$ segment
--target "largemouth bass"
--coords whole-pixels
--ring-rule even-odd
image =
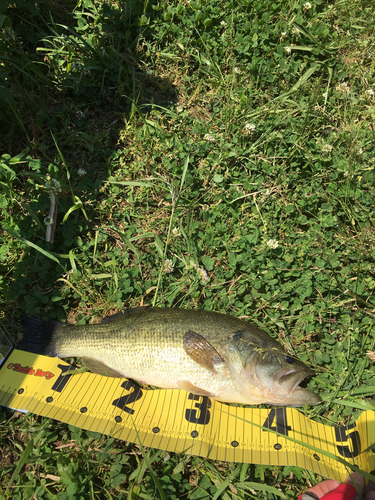
[[[292,406],[315,405],[321,401],[320,397],[300,386],[301,381],[312,375],[312,371],[302,363],[285,353],[279,343],[260,329],[246,322],[224,314],[199,310],[147,307],[139,307],[107,318],[100,323],[82,326],[52,321],[46,322],[37,317],[23,318],[23,346],[26,351],[62,358],[69,357],[80,357],[85,365],[95,373],[128,378],[165,389],[180,389],[224,402],[248,404],[271,404]]]

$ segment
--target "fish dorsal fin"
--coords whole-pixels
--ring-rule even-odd
[[[200,365],[216,374],[216,370],[215,366],[224,362],[223,358],[220,355],[217,351],[204,337],[193,331],[189,331],[183,336],[184,345],[184,349],[187,354],[195,361]]]
[[[115,321],[121,318],[121,317],[128,316],[139,313],[139,314],[150,308],[150,306],[140,306],[138,307],[132,308],[112,315],[104,318],[101,321],[101,323],[105,323]]]
[[[90,370],[94,373],[101,375],[105,375],[105,374],[111,377],[121,378],[125,378],[125,376],[117,371],[109,367],[104,363],[95,359],[83,357],[82,360],[83,364]]]
[[[183,381],[178,381],[177,384],[179,388],[186,391],[197,395],[210,397],[214,397],[214,395],[205,390],[198,387],[194,385],[190,382],[186,380],[181,380]]]

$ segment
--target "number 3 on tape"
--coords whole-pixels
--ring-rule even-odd
[[[202,400],[194,405],[196,409],[187,409],[185,412],[185,419],[189,422],[203,425],[207,425],[210,421],[211,415],[209,409],[211,406],[211,401],[208,397],[195,395],[190,393],[187,399],[197,401]]]

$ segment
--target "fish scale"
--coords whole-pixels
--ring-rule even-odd
[[[298,383],[312,374],[310,369],[284,352],[281,345],[257,327],[231,316],[215,312],[167,308],[139,307],[107,318],[98,324],[84,325],[74,325],[25,317],[23,322],[24,344],[26,350],[57,357],[81,357],[84,364],[96,373],[129,378],[151,385],[167,389],[177,388],[222,401],[247,404],[269,403],[298,406],[305,404],[316,404],[321,400],[318,396],[300,387]]]

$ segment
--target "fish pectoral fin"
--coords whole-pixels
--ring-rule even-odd
[[[197,395],[210,397],[214,397],[214,395],[205,390],[198,387],[194,385],[190,382],[186,380],[181,380],[183,381],[178,381],[177,384],[179,388],[186,391]]]
[[[189,331],[185,333],[183,339],[185,352],[195,361],[200,365],[209,370],[217,374],[217,371],[215,365],[221,364],[225,361],[223,359],[217,351],[204,337],[197,333],[193,331]]]
[[[125,378],[125,376],[117,371],[111,368],[104,363],[98,360],[91,358],[82,358],[82,361],[85,366],[94,373],[101,375],[105,375],[105,374],[111,377],[121,378]]]

